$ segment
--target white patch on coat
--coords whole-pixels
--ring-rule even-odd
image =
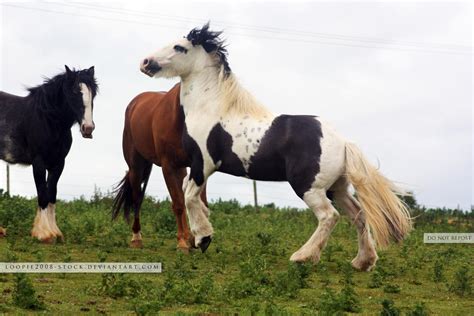
[[[346,140],[336,133],[334,129],[327,123],[319,118],[314,118],[321,123],[322,137],[320,141],[321,149],[321,155],[319,164],[320,166],[320,170],[316,176],[312,186],[312,188],[328,190],[343,174],[345,169],[345,146]]]
[[[92,99],[92,94],[88,86],[84,83],[80,83],[79,85],[81,90],[84,107],[84,116],[82,120],[82,124],[91,125],[93,124]]]
[[[239,116],[231,116],[222,118],[220,122],[224,130],[232,136],[232,150],[239,158],[241,160],[245,170],[248,174],[248,170],[251,163],[250,159],[258,150],[262,139],[266,132],[270,127],[274,118],[273,115],[269,115],[262,118],[254,118],[249,115],[243,117]]]

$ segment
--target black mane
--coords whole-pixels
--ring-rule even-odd
[[[231,73],[231,69],[227,60],[227,55],[228,53],[225,44],[225,40],[218,37],[222,34],[222,31],[218,31],[214,32],[209,30],[209,21],[201,28],[196,28],[192,29],[186,37],[191,42],[193,46],[201,45],[207,53],[215,52],[219,59],[220,63],[224,68],[224,73],[227,77]]]
[[[30,97],[34,100],[33,104],[46,115],[54,119],[64,121],[65,125],[70,125],[75,121],[79,122],[83,114],[83,107],[75,106],[67,106],[67,98],[73,95],[79,93],[79,83],[83,83],[87,85],[91,91],[94,98],[98,91],[98,85],[94,76],[87,69],[78,71],[74,70],[68,70],[51,78],[45,77],[43,84],[36,86],[27,88]]]

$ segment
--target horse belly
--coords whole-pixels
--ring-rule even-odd
[[[279,154],[276,151],[274,154],[267,157],[257,156],[251,159],[248,171],[248,177],[255,180],[264,181],[287,181],[287,175],[286,171],[285,160],[281,158]]]

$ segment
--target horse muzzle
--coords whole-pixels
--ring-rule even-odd
[[[145,74],[151,77],[153,77],[156,73],[162,69],[162,68],[156,61],[151,58],[146,58],[141,62],[140,66],[140,70]]]
[[[93,132],[95,128],[95,124],[93,122],[92,124],[86,123],[82,123],[81,126],[80,130],[83,137],[83,138],[87,138],[91,139],[93,138],[92,133]]]

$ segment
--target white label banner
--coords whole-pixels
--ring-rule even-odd
[[[0,262],[0,273],[162,273],[162,263],[125,262],[115,262],[111,263],[99,262],[67,262],[63,263],[55,262],[46,262],[42,263],[34,262]]]
[[[474,233],[424,233],[424,243],[474,243]]]

